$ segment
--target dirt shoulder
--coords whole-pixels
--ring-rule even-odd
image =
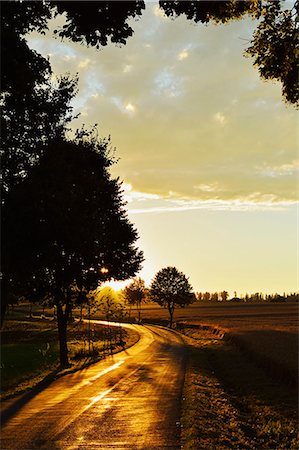
[[[256,365],[231,342],[226,341],[219,335],[215,335],[209,330],[199,330],[185,328],[185,343],[189,345],[189,356],[184,387],[182,417],[182,443],[184,449],[247,449],[298,449],[297,430],[297,395],[295,389],[271,377],[261,368]]]

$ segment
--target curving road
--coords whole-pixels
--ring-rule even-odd
[[[141,335],[138,343],[126,351],[121,352],[76,373],[67,375],[51,383],[48,387],[25,400],[9,407],[3,414],[3,424],[1,432],[1,449],[16,449],[21,450],[30,449],[62,450],[133,449],[180,449],[180,409],[182,389],[184,379],[186,350],[180,335],[172,331],[156,326],[125,325],[124,326],[133,328]]]

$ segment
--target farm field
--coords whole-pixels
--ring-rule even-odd
[[[175,310],[175,321],[188,321],[188,323],[201,324],[207,324],[221,327],[229,330],[244,329],[255,329],[259,328],[294,331],[298,332],[299,305],[296,303],[256,303],[252,304],[240,303],[203,303],[196,302],[185,308],[179,308]],[[142,317],[146,319],[168,319],[168,314],[167,310],[154,304],[147,304],[143,306]],[[136,316],[136,312],[132,310],[131,316]]]
[[[275,376],[286,379],[293,384],[297,382],[298,372],[298,327],[299,311],[297,303],[282,303],[276,304],[270,303],[242,304],[225,304],[217,303],[213,304],[205,303],[199,304],[198,302],[188,307],[177,309],[175,313],[175,322],[193,326],[206,326],[223,330],[226,338],[232,341],[243,351],[256,362],[263,366]],[[165,309],[147,305],[142,314],[143,320],[168,320],[168,314]]]
[[[183,397],[182,416],[182,446],[183,450],[213,449],[284,450],[288,449],[295,450],[299,445],[297,433],[298,410],[297,393],[295,388],[271,376],[235,345],[207,329],[185,328],[185,341],[189,346],[189,356],[186,371]]]

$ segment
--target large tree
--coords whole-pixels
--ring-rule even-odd
[[[155,276],[150,286],[150,297],[152,301],[157,302],[160,306],[167,307],[170,318],[170,322],[169,326],[172,327],[175,306],[183,307],[192,303],[196,299],[194,294],[192,291],[192,287],[189,282],[187,277],[181,272],[174,267],[167,267],[160,270]]]
[[[31,166],[37,162],[47,144],[52,140],[64,135],[68,123],[72,118],[70,102],[76,92],[77,80],[65,75],[54,81],[49,61],[33,50],[29,48],[25,38],[26,33],[35,30],[43,31],[51,15],[47,6],[39,2],[22,3],[8,2],[1,2],[1,88],[2,112],[1,119],[2,141],[1,153],[2,167],[2,203],[5,203],[8,191],[19,182],[23,180]]]
[[[47,295],[52,297],[57,310],[61,365],[68,365],[66,336],[68,319],[72,308],[72,292],[74,284],[81,291],[88,291],[95,288],[101,281],[109,279],[124,280],[136,274],[141,266],[143,255],[136,247],[137,232],[128,220],[122,198],[121,184],[118,179],[112,179],[109,173],[109,167],[113,161],[109,155],[109,140],[99,141],[95,138],[90,140],[82,139],[76,143],[63,140],[51,143],[24,181],[9,192],[8,200],[3,217],[3,241],[2,264],[4,275],[3,301],[10,292],[22,292],[30,298],[41,299]]]

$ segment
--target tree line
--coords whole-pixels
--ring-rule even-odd
[[[274,303],[276,302],[299,301],[299,293],[295,293],[297,292],[286,294],[287,293],[280,294],[276,293],[272,294],[257,293],[251,294],[245,293],[247,294],[238,296],[236,292],[234,292],[234,296],[230,297],[228,291],[223,291],[214,293],[206,292],[196,292],[196,297],[197,301],[202,302],[241,302],[245,303],[256,302],[269,302]]]

